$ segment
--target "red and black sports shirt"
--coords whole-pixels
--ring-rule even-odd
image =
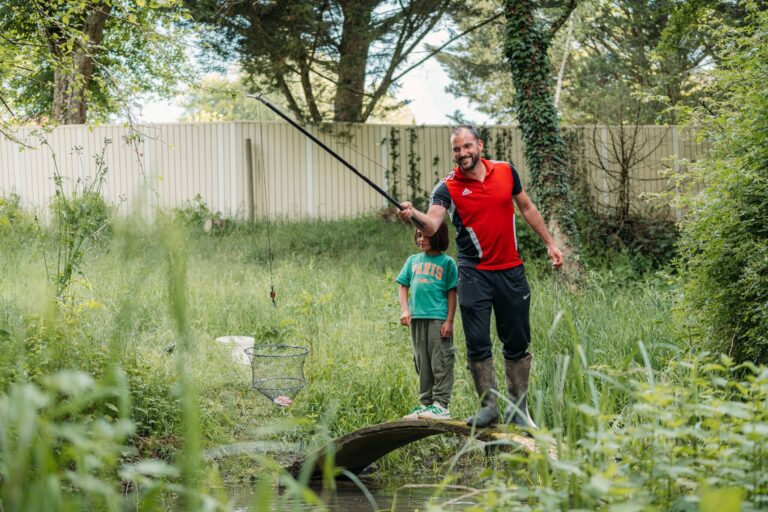
[[[523,263],[519,256],[515,225],[515,211],[513,197],[523,191],[518,173],[510,163],[480,159],[486,169],[486,174],[483,182],[463,176],[458,166],[447,176],[436,185],[430,197],[430,205],[435,204],[445,207],[456,229],[456,238],[459,266],[471,266],[483,270],[502,270],[518,266]]]

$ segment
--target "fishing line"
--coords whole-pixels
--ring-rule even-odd
[[[558,309],[558,286],[559,274],[557,269],[555,269],[553,280],[553,325],[557,317]]]
[[[553,318],[549,333],[551,339],[556,329],[562,318],[564,313],[560,308],[561,307],[560,300],[560,292],[562,276],[562,273],[560,269],[555,268],[554,270],[552,290],[553,300]]]
[[[266,162],[265,152],[263,150],[264,146],[263,133],[262,108],[260,104],[258,111],[259,113],[259,125],[260,147],[262,158],[262,182],[263,180],[262,194],[265,207],[265,215],[267,235],[268,245],[268,262],[270,285],[270,298],[275,309],[276,307],[276,294],[274,286],[273,257],[271,243],[271,234],[269,208],[268,195],[267,191]]]

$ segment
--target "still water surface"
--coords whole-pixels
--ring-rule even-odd
[[[452,490],[445,491],[438,497],[434,497],[434,488],[428,487],[392,489],[370,489],[374,502],[373,504],[357,487],[345,487],[338,488],[334,494],[325,501],[328,510],[332,512],[413,511],[425,511],[429,503],[445,505],[447,510],[460,510],[473,504],[472,499],[453,501],[464,493]],[[234,487],[227,489],[230,499],[230,504],[235,512],[266,512],[257,509],[254,505],[254,489],[247,487]],[[317,510],[317,507],[293,502],[281,502],[273,506],[272,510],[281,512],[286,511],[307,512]],[[313,489],[317,494],[322,492],[318,489]]]

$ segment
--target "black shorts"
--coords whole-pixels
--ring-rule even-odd
[[[509,269],[495,271],[491,270],[479,270],[473,267],[459,266],[458,299],[466,341],[468,359],[475,361],[483,360],[492,357],[490,329],[491,310],[495,313],[497,333],[503,344],[503,353],[506,360],[517,360],[525,356],[530,343],[530,328],[529,315],[531,292],[525,276],[524,266],[520,265]]]

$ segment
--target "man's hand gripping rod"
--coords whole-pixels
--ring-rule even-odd
[[[404,209],[398,201],[366,176],[364,175],[353,166],[334,151],[313,135],[292,119],[283,113],[275,106],[267,100],[266,100],[260,92],[258,95],[250,94],[246,96],[258,100],[266,106],[272,111],[314,142],[341,163],[365,182],[397,208],[402,211]],[[412,217],[411,222],[420,229],[424,227],[422,223],[416,219]]]

